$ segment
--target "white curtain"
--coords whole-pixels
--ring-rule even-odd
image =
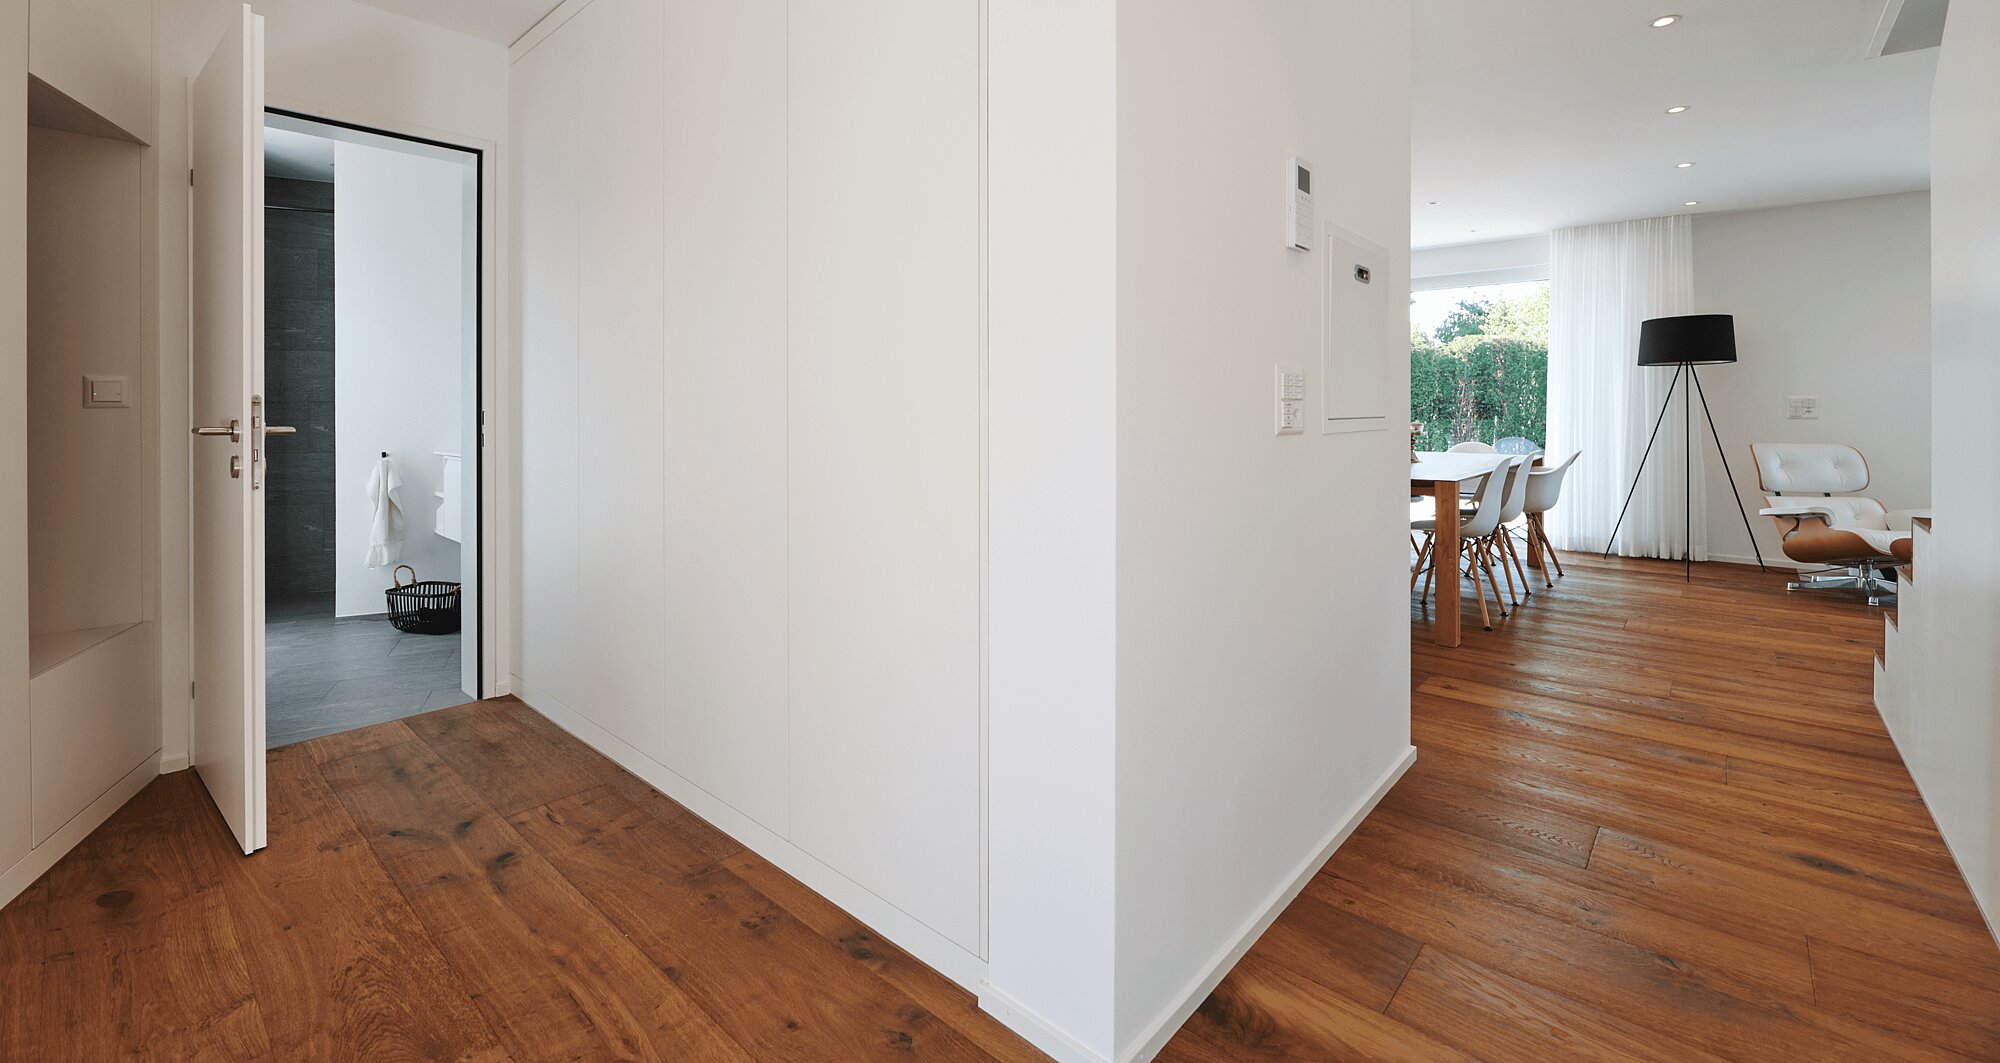
[[[1690,217],[1675,216],[1557,230],[1552,234],[1547,452],[1554,460],[1574,450],[1582,454],[1566,477],[1558,504],[1546,517],[1551,539],[1561,548],[1596,552],[1605,549],[1658,420],[1658,434],[1614,545],[1625,556],[1680,558],[1689,545],[1695,560],[1706,560],[1704,446],[1706,430],[1701,408],[1683,406],[1691,391],[1684,373],[1675,388],[1676,368],[1640,368],[1635,364],[1642,320],[1692,312],[1692,242]],[[1671,387],[1673,395],[1663,422],[1658,419]],[[1692,492],[1683,506],[1684,485],[1692,483]]]

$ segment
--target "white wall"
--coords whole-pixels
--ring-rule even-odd
[[[859,8],[826,0],[733,4],[603,0],[567,6],[519,48],[511,89],[519,188],[520,474],[516,688],[527,699],[960,980],[976,978],[981,941],[980,30],[977,0],[905,0]]]
[[[1410,755],[1404,497],[1406,373],[1383,373],[1386,431],[1273,437],[1273,364],[1308,366],[1306,425],[1320,423],[1321,258],[1289,251],[1280,240],[1285,159],[1294,154],[1314,164],[1316,216],[1393,251],[1383,277],[1379,357],[1393,367],[1407,360],[1410,19],[1408,4],[1150,1],[1121,4],[1118,23],[1117,782],[1117,1037],[1120,1053],[1157,1045],[1320,861]]]
[[[9,780],[0,791],[0,904],[13,898],[158,772],[157,639],[153,558],[157,531],[151,443],[158,424],[147,358],[154,307],[152,153],[134,140],[134,129],[149,129],[151,9],[146,0],[92,0],[56,11],[43,4],[0,4],[9,52],[0,64],[6,145],[0,156],[0,299],[0,405],[9,431],[0,451],[0,640],[12,650],[0,674],[0,766]],[[86,410],[81,407],[84,372],[127,374],[130,408]],[[115,141],[27,127],[29,116],[101,131]],[[50,88],[30,91],[29,112],[20,108],[24,58]],[[76,102],[116,112],[121,128]],[[103,629],[70,639],[59,632],[83,626]],[[134,83],[146,106],[130,110]]]
[[[150,571],[145,554],[148,374],[145,348],[151,337],[144,294],[145,194],[149,175],[147,149],[126,142],[38,128],[30,131],[29,312],[30,617],[35,635],[137,623],[144,617]],[[81,381],[86,374],[127,377],[128,408],[84,408]]]
[[[461,297],[468,260],[467,205],[469,165],[345,140],[335,142],[335,528],[336,616],[383,614],[391,570],[365,567],[375,512],[364,489],[384,450],[401,474],[406,533],[400,561],[413,567],[419,580],[461,580],[460,543],[436,534],[437,493],[444,489],[441,452],[460,452],[462,370],[474,330]]]
[[[151,143],[154,126],[152,64],[154,22],[149,16],[150,3],[130,0],[31,0],[30,72],[138,140]]]
[[[1993,325],[2000,317],[2000,123],[1991,104],[2000,90],[2000,6],[1956,3],[1949,12],[1932,102],[1931,274],[1933,279],[1931,415],[1933,536],[1932,563],[1918,573],[1912,604],[1924,609],[1928,640],[1898,639],[1889,667],[1910,683],[1902,703],[1884,716],[1930,810],[1986,916],[1989,927],[2000,934],[2000,654],[2000,553],[1993,548],[2000,517],[2000,421],[1991,410],[1992,397],[2000,392],[2000,361]]]
[[[1869,459],[1872,495],[1892,509],[1927,507],[1931,500],[1930,195],[1922,192],[1694,217],[1695,312],[1734,314],[1740,362],[1701,368],[1702,384],[1764,559],[1785,561],[1773,522],[1756,514],[1764,504],[1748,447],[1754,442],[1837,442],[1855,446]],[[1749,562],[1754,556],[1720,462],[1708,463],[1707,543],[1714,559]],[[1818,396],[1817,420],[1788,420],[1788,395]]]
[[[482,147],[488,151],[484,175],[484,221],[496,238],[485,245],[485,332],[490,346],[505,346],[507,318],[496,310],[506,295],[504,263],[508,234],[496,224],[505,187],[508,116],[505,48],[346,0],[259,0],[251,6],[266,18],[267,99],[270,104],[312,115]],[[159,370],[161,393],[160,456],[161,677],[164,769],[185,767],[191,706],[188,613],[186,264],[187,248],[185,80],[199,71],[237,5],[229,0],[159,0],[156,85],[158,162]],[[504,506],[505,456],[489,454],[488,503]],[[504,381],[489,373],[487,410],[504,410]],[[500,658],[508,652],[503,630],[488,654]],[[507,550],[505,540],[487,543],[489,554]]]
[[[28,0],[0,0],[0,870],[14,866],[32,847],[30,808],[29,596],[27,498],[27,422],[26,263]],[[0,891],[0,904],[12,898]]]
[[[990,965],[981,1003],[1061,1058],[1108,1058],[1114,1053],[1117,658],[1117,453],[1118,113],[1116,0],[996,0],[989,4],[989,385],[989,909]]]

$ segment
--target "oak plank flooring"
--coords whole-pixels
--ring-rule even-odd
[[[978,1007],[976,999],[964,989],[942,977],[848,913],[754,853],[742,849],[726,861],[727,867],[838,948],[848,961],[879,976],[918,1004],[976,1041],[983,1050],[1001,1063],[1039,1063],[1047,1058]]]
[[[37,997],[22,1019],[43,1024],[29,1039],[42,1059],[253,1059],[269,1057],[270,1046],[243,954],[220,887],[220,863],[235,848],[216,817],[186,821],[176,813],[191,799],[207,800],[191,778],[153,783],[47,873],[44,942]]]
[[[971,995],[511,698],[330,735],[271,752],[271,847],[243,858],[192,772],[162,776],[0,913],[0,1060],[326,1060],[829,1060],[899,1058],[1031,1063],[1044,1057],[979,1010]]]
[[[836,948],[663,823],[601,786],[511,817],[514,827],[755,1060],[783,1061],[916,1059],[969,1060],[989,1058],[955,1030],[908,1001],[879,978],[853,976]]]
[[[1161,1052],[1170,1061],[2000,1059],[2000,956],[1868,699],[1881,614],[1854,603],[1784,594],[1781,575],[1710,564],[1684,585],[1678,565],[1565,556],[1568,576],[1454,651],[1433,647],[1422,611],[1412,608],[1414,768]],[[281,749],[272,759],[273,847],[243,859],[191,773],[162,777],[0,914],[0,1059],[864,1059],[885,1055],[1030,1063],[1040,1057],[952,984],[755,854],[510,698],[463,706]]]
[[[271,751],[268,771],[269,847],[252,859],[223,859],[223,891],[239,934],[259,945],[244,952],[253,981],[283,1005],[267,1009],[262,1016],[276,1057],[281,1059],[428,1060],[479,1063],[506,1058],[476,1007],[404,898],[375,860],[354,858],[368,853],[367,844],[314,766],[308,743]]]
[[[595,911],[578,891],[423,742],[408,742],[329,762],[322,771],[382,866],[454,968],[506,1048],[517,1059],[750,1059],[667,975]]]
[[[1872,657],[1880,647],[1882,614],[1855,601],[1784,593],[1784,574],[1711,563],[1684,584],[1679,564],[1564,555],[1567,574],[1485,632],[1469,631],[1457,650],[1434,647],[1425,611],[1412,601],[1412,734],[1418,762],[1213,993],[1160,1057],[1177,1061],[1468,1056],[1500,1063],[1557,1060],[2000,1059],[2000,955],[1872,704]],[[1352,965],[1381,952],[1372,942],[1393,942],[1406,969],[1394,981],[1353,977]],[[1302,1001],[1313,993],[1335,993],[1345,1011]],[[1325,1020],[1359,1008],[1377,1016],[1361,1022]]]

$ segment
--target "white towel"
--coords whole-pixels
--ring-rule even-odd
[[[405,522],[400,495],[402,481],[391,460],[385,454],[372,471],[365,489],[373,512],[366,566],[371,569],[387,567],[399,561],[401,545],[405,537]]]

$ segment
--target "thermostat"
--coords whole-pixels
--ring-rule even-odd
[[[1294,250],[1306,251],[1312,248],[1314,221],[1309,168],[1295,157],[1288,160],[1285,200],[1285,245]]]

